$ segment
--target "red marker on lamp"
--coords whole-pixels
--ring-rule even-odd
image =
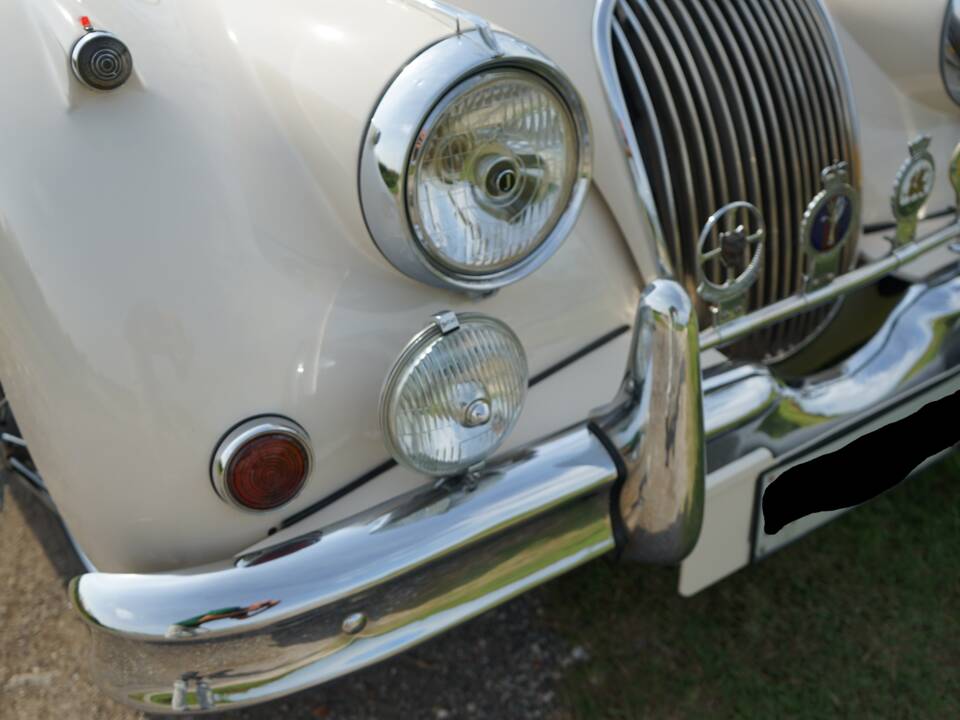
[[[87,16],[81,16],[80,19],[80,23],[85,31],[90,32],[94,29],[89,17]]]

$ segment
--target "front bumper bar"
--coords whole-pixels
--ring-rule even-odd
[[[444,481],[400,497],[333,526],[258,553],[231,559],[219,569],[160,576],[88,574],[70,584],[73,601],[93,631],[93,674],[112,696],[151,712],[190,712],[234,708],[283,696],[383,660],[614,548],[629,559],[666,564],[679,562],[696,544],[703,512],[705,456],[714,470],[763,446],[780,458],[816,444],[819,438],[850,432],[872,415],[903,405],[918,394],[953,392],[960,373],[960,265],[925,284],[912,286],[875,338],[835,368],[800,385],[782,383],[763,365],[720,366],[710,372],[701,389],[697,322],[684,291],[670,280],[653,282],[640,303],[628,371],[618,398],[589,421],[520,450],[475,476]]]
[[[705,456],[697,320],[686,293],[672,281],[656,281],[647,289],[640,305],[628,369],[619,397],[594,419],[515,452],[475,475],[443,481],[405,495],[332,526],[263,551],[229,560],[219,569],[173,575],[87,574],[70,583],[73,602],[92,630],[94,676],[115,698],[148,711],[186,713],[239,707],[279,697],[351,672],[396,654],[618,546],[631,558],[663,564],[677,563],[694,548],[702,520]]]

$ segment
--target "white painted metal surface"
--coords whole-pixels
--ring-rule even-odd
[[[0,62],[16,70],[0,76],[0,375],[38,465],[78,541],[100,569],[148,571],[201,564],[258,541],[274,523],[325,496],[387,459],[377,424],[377,394],[398,349],[438,310],[480,310],[509,322],[525,344],[535,374],[632,318],[642,279],[653,276],[654,258],[597,73],[592,46],[593,3],[580,0],[463,0],[459,4],[526,40],[555,60],[578,87],[590,112],[595,144],[595,184],[576,229],[559,253],[533,277],[480,301],[428,287],[402,276],[379,255],[364,226],[357,196],[357,161],[366,123],[384,87],[409,58],[456,29],[452,20],[397,0],[350,0],[346,2],[223,0],[10,0],[0,6],[0,20],[7,29]],[[865,222],[887,222],[893,178],[914,135],[931,132],[941,172],[930,211],[954,203],[944,172],[949,152],[960,138],[960,111],[941,90],[937,53],[943,2],[828,0],[850,67],[862,129]],[[239,513],[219,501],[208,483],[210,454],[223,433],[243,418],[266,412],[288,415],[306,427],[314,441],[318,470],[294,506],[258,517]],[[84,89],[70,74],[68,56],[83,14],[121,37],[133,52],[136,73],[127,87],[109,95]],[[531,397],[525,434],[533,438],[555,429],[573,407],[563,393],[541,393]],[[619,377],[583,377],[577,393],[604,402]],[[398,488],[382,485],[369,502],[395,495]]]
[[[632,319],[638,295],[638,278],[600,195],[592,191],[577,229],[555,258],[532,278],[483,301],[430,288],[403,277],[379,255],[363,224],[357,196],[357,155],[367,120],[386,84],[408,58],[453,30],[452,24],[405,3],[361,0],[346,3],[165,0],[152,3],[19,1],[0,6],[0,22],[12,30],[0,58],[13,71],[0,77],[0,97],[19,99],[0,113],[0,308],[0,372],[34,456],[71,529],[96,566],[102,569],[147,571],[206,562],[259,540],[275,522],[324,497],[388,459],[377,424],[378,389],[397,353],[433,312],[480,309],[509,323],[527,347],[534,374]],[[240,513],[221,502],[210,488],[209,462],[218,440],[235,422],[260,413],[284,414],[303,424],[313,439],[318,469],[294,505],[258,517]],[[83,14],[125,40],[134,56],[136,78],[112,95],[90,92],[73,81],[66,59]]]
[[[908,156],[907,143],[921,134],[930,134],[934,140],[930,149],[938,164],[937,183],[925,213],[940,211],[955,204],[954,193],[947,180],[947,165],[953,149],[960,140],[960,109],[947,95],[940,72],[940,39],[947,3],[931,0],[901,2],[894,0],[824,0],[834,18],[852,78],[861,125],[863,185],[863,219],[865,224],[884,223],[891,219],[890,201],[894,178],[900,165]]]

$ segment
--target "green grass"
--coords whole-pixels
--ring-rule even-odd
[[[954,457],[760,563],[743,570],[693,598],[685,600],[676,594],[676,571],[594,563],[554,583],[546,592],[547,612],[561,635],[589,650],[590,661],[569,669],[561,684],[570,716],[577,718],[822,718],[827,717],[960,718],[960,458]]]

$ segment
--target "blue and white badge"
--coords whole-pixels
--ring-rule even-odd
[[[840,264],[843,250],[853,236],[859,224],[860,208],[859,195],[850,183],[849,166],[845,161],[822,170],[823,189],[811,202],[804,215],[801,226],[801,240],[807,259],[806,290],[816,289],[832,282],[840,272]]]

